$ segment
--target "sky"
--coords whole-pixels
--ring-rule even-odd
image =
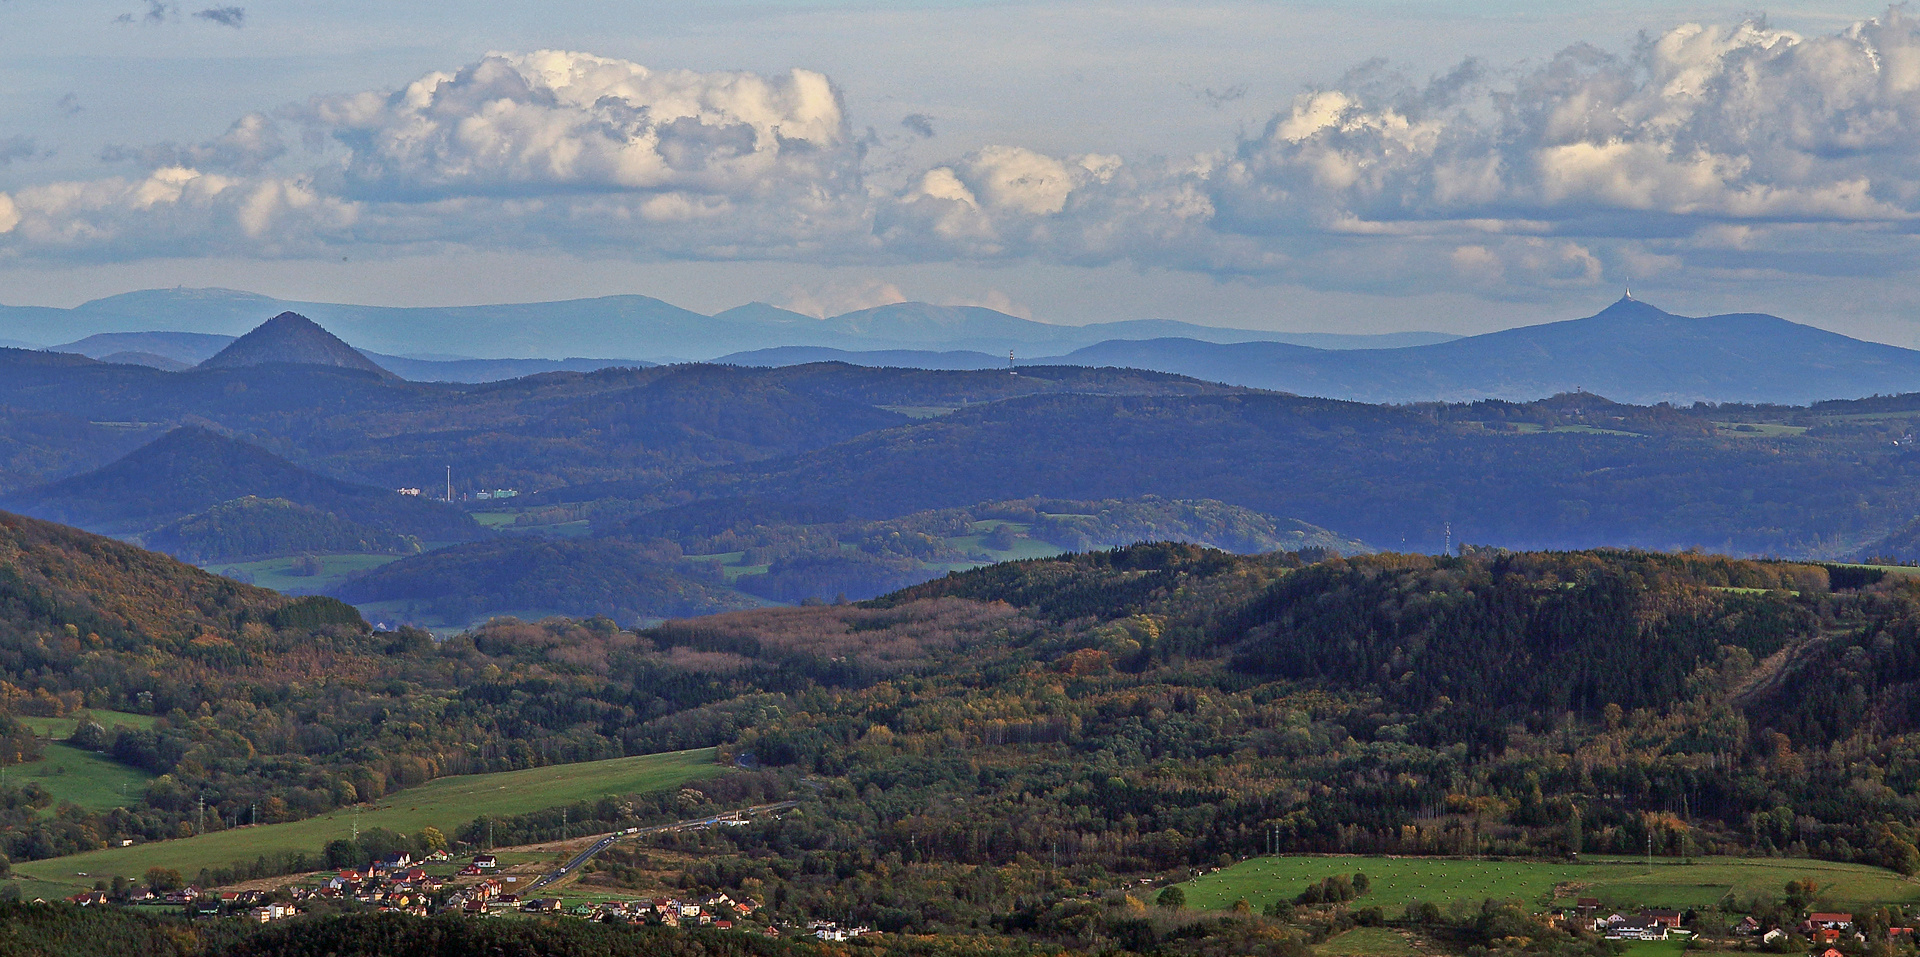
[[[1913,222],[1920,213],[1920,11],[1801,0],[1769,8],[1656,0],[1138,3],[1122,2],[417,2],[250,0],[0,0],[0,303],[61,306],[143,287],[224,286],[298,300],[441,306],[641,293],[708,313],[757,299],[821,316],[904,299],[983,305],[1053,323],[1156,318],[1289,331],[1474,333],[1595,313],[1631,282],[1637,296],[1684,315],[1761,310],[1860,337],[1920,348]]]

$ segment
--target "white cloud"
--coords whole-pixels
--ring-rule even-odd
[[[783,299],[775,304],[792,311],[820,318],[907,301],[908,297],[895,284],[876,278],[868,278],[862,280],[838,281],[816,286],[795,286],[788,289]]]
[[[1536,67],[1503,73],[1471,61],[1421,87],[1390,82],[1371,69],[1283,104],[1262,128],[1207,154],[1168,158],[1051,154],[1015,144],[989,144],[872,184],[863,144],[828,77],[802,69],[776,75],[653,69],[624,60],[565,51],[491,54],[458,70],[432,72],[399,88],[319,98],[274,115],[250,114],[208,144],[124,152],[151,169],[139,176],[21,186],[0,209],[0,253],[17,256],[122,257],[239,249],[290,256],[335,246],[545,248],[655,260],[776,260],[878,267],[915,262],[1118,264],[1390,293],[1455,288],[1506,296],[1595,284],[1645,270],[1726,274],[1906,270],[1920,200],[1920,24],[1898,9],[1827,36],[1802,36],[1764,23],[1681,24],[1618,55],[1579,45]],[[857,290],[794,291],[788,303],[807,312],[841,312],[899,292],[878,280]],[[280,130],[291,123],[305,132],[306,154],[288,152]]]
[[[801,69],[773,78],[747,73],[656,72],[633,62],[551,49],[528,54],[493,54],[455,73],[433,72],[398,91],[317,98],[298,114],[300,120],[349,147],[344,179],[355,196],[368,199],[547,193],[558,190],[681,191],[698,194],[756,194],[785,182],[812,188],[857,179],[857,163],[838,95],[824,75]]]

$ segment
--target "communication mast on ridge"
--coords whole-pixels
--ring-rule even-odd
[[[451,469],[450,464],[446,467],[446,501],[450,503],[453,502],[451,490]]]
[[[1009,363],[1008,367],[1010,375],[1017,375],[1017,371],[1015,369],[1015,357],[1014,350],[1010,349],[1009,352],[1008,363]]]

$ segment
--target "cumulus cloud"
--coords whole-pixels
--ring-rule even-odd
[[[33,186],[0,196],[0,238],[43,251],[58,251],[84,259],[151,255],[167,248],[245,254],[296,254],[317,252],[348,238],[360,212],[351,204],[316,192],[307,182],[274,178],[241,178],[166,166],[142,177],[60,182]]]
[[[985,144],[913,170],[869,174],[868,138],[854,135],[840,94],[823,74],[661,71],[628,61],[572,52],[501,53],[391,89],[320,98],[271,114],[251,114],[208,143],[115,148],[110,157],[142,170],[121,179],[24,187],[9,197],[0,255],[77,255],[93,246],[131,256],[140,237],[162,237],[165,253],[236,246],[265,235],[290,254],[317,244],[550,248],[658,259],[779,259],[840,265],[943,261],[1120,264],[1385,291],[1451,288],[1520,295],[1687,269],[1728,275],[1905,271],[1920,201],[1920,24],[1897,8],[1828,36],[1802,36],[1766,23],[1683,24],[1617,53],[1577,44],[1541,65],[1503,72],[1476,60],[1417,84],[1374,62],[1278,106],[1259,128],[1200,156],[1152,158],[1101,152],[1055,155],[1015,143]],[[899,291],[878,281],[861,291],[795,291],[788,305],[821,314]],[[935,132],[932,118],[913,113],[901,125],[922,139]],[[1195,94],[1210,105],[1241,99],[1237,87]]]
[[[1722,269],[1737,259],[1779,270],[1827,268],[1838,257],[1870,270],[1912,268],[1897,250],[1920,217],[1920,171],[1909,158],[1920,151],[1920,25],[1897,8],[1832,36],[1804,37],[1757,20],[1731,25],[1683,24],[1618,55],[1578,45],[1535,69],[1501,76],[1474,59],[1424,84],[1409,84],[1378,63],[1364,64],[1334,86],[1303,93],[1230,149],[1185,161],[1128,162],[1047,156],[1016,147],[989,147],[921,175],[879,218],[888,240],[978,258],[1041,257],[1067,262],[1125,262],[1387,291],[1454,287],[1541,290],[1600,283],[1625,270]]]
[[[183,146],[171,143],[151,144],[139,147],[108,145],[99,155],[103,162],[116,163],[130,162],[152,167],[178,166],[232,170],[255,171],[288,152],[277,123],[265,114],[253,113],[239,119],[221,136],[203,143]]]
[[[783,188],[844,189],[858,178],[857,160],[838,94],[824,75],[799,69],[775,78],[753,74],[655,70],[627,61],[556,50],[527,54],[494,54],[455,73],[432,73],[400,90],[315,99],[298,118],[350,149],[343,182],[361,198],[437,199],[457,196],[546,195],[558,192],[681,194],[688,205],[700,205],[695,197],[745,197]]]

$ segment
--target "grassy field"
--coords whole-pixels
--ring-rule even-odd
[[[60,717],[21,716],[16,719],[40,736],[56,739],[65,739],[71,735],[83,715],[110,729],[121,726],[142,729],[150,729],[157,720],[155,716],[130,713],[104,709],[93,709]]]
[[[1688,942],[1684,940],[1670,940],[1666,941],[1636,941],[1626,943],[1626,957],[1681,957],[1687,950]]]
[[[1788,880],[1812,877],[1838,905],[1920,902],[1920,883],[1879,868],[1815,861],[1754,858],[1703,858],[1692,864],[1657,860],[1651,872],[1643,861],[1596,859],[1576,864],[1562,863],[1410,858],[1291,856],[1252,859],[1187,884],[1189,905],[1204,909],[1221,909],[1244,897],[1258,909],[1278,898],[1291,899],[1309,884],[1337,874],[1366,873],[1372,888],[1362,901],[1396,913],[1412,901],[1429,901],[1443,905],[1456,900],[1475,902],[1489,898],[1517,900],[1540,906],[1588,895],[1615,909],[1661,906],[1679,908],[1708,906],[1729,896],[1779,895]]]
[[[1325,957],[1411,957],[1418,952],[1400,931],[1382,927],[1359,927],[1333,938],[1314,948],[1314,952]]]
[[[1715,422],[1718,434],[1724,437],[1774,438],[1799,436],[1807,432],[1809,427],[1773,423]]]
[[[319,574],[307,576],[293,574],[292,567],[295,559],[290,557],[238,563],[215,563],[201,567],[218,574],[230,574],[230,570],[245,573],[255,585],[291,594],[312,594],[329,590],[349,575],[373,569],[394,561],[403,556],[383,554],[335,554],[315,556],[322,566]]]
[[[971,523],[969,534],[944,538],[945,543],[967,554],[983,553],[994,562],[1050,557],[1062,553],[1061,549],[1049,543],[1025,537],[1015,538],[1009,549],[994,549],[985,545],[985,539],[1001,525],[1010,525],[1014,533],[1023,535],[1030,530],[1030,525],[994,519]],[[766,564],[744,565],[745,551],[732,552],[685,556],[690,560],[716,563],[726,582],[730,584],[744,576],[766,573],[770,567]],[[961,561],[946,563],[923,563],[929,573],[942,574],[979,568],[988,562],[982,561]],[[843,549],[850,550],[856,546],[842,545]]]
[[[4,784],[18,787],[30,782],[38,784],[54,796],[56,808],[61,801],[69,801],[89,810],[102,811],[137,805],[153,776],[95,753],[59,743],[47,745],[44,757],[37,761],[6,769]]]
[[[66,800],[89,810],[102,811],[137,803],[153,776],[98,754],[59,743],[71,735],[83,714],[109,728],[120,726],[150,728],[156,719],[152,716],[96,709],[61,717],[22,716],[17,719],[38,735],[50,740],[42,759],[0,770],[0,783],[16,787],[35,782],[53,795],[56,809],[59,803]],[[52,814],[54,807],[43,813]]]
[[[139,876],[154,866],[174,867],[190,877],[202,868],[217,867],[278,852],[317,852],[329,841],[350,836],[356,823],[361,830],[379,827],[412,834],[430,825],[449,831],[482,815],[513,815],[600,797],[662,789],[724,771],[714,760],[713,748],[684,751],[491,774],[446,777],[384,798],[356,814],[343,810],[301,821],[213,832],[191,838],[96,851],[22,864],[14,869],[25,879],[85,889],[103,875]]]

